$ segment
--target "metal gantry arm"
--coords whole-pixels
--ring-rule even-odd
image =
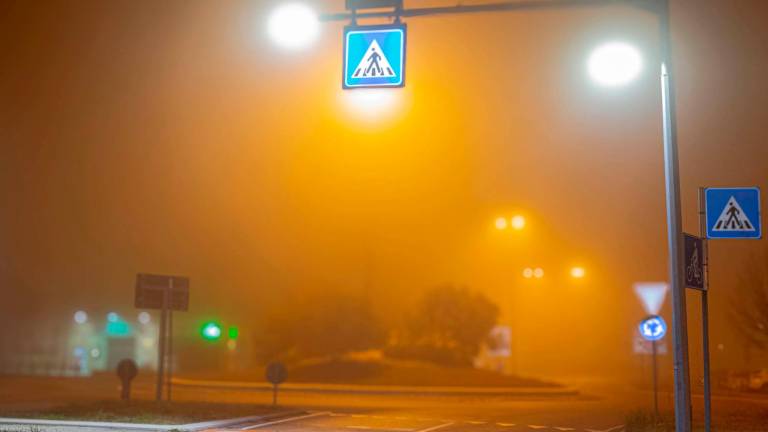
[[[662,107],[662,130],[664,154],[669,266],[670,282],[673,300],[673,311],[674,377],[675,423],[677,432],[689,432],[691,428],[691,406],[686,304],[683,268],[684,264],[678,152],[674,86],[670,35],[669,0],[530,0],[495,2],[469,5],[457,4],[453,6],[413,8],[402,8],[402,1],[378,0],[347,0],[347,5],[354,3],[358,5],[349,12],[321,14],[320,21],[354,21],[369,18],[403,18],[471,13],[551,10],[567,8],[584,8],[617,5],[628,5],[654,14],[659,20],[659,36],[661,57],[659,67]],[[379,10],[385,7],[392,8],[388,10]]]

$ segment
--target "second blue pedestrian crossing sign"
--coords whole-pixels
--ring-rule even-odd
[[[760,207],[760,190],[754,186],[745,188],[707,188],[705,193],[706,205],[706,215],[707,239],[758,239],[762,237]]]
[[[356,88],[385,87],[403,87],[405,82],[406,36],[406,26],[401,24],[379,26],[349,26],[344,29],[344,55],[343,88],[347,89]]]

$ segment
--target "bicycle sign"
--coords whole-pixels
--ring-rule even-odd
[[[685,268],[684,274],[685,276],[685,283],[687,287],[701,290],[705,289],[704,277],[703,246],[703,239],[684,233],[684,240]]]

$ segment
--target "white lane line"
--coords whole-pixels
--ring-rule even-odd
[[[380,427],[362,426],[358,426],[352,425],[354,426],[345,426],[349,429],[364,430],[372,430],[385,431],[406,432],[412,432],[415,430],[412,428],[396,428]]]
[[[331,412],[331,413],[327,414],[332,417],[339,417],[348,416],[348,414],[342,413],[335,413]]]
[[[484,421],[466,421],[466,423],[474,425],[482,425],[488,423]]]
[[[589,432],[611,432],[615,430],[617,430],[624,427],[625,425],[621,424],[623,425],[619,425],[603,430],[601,430],[585,429]]]
[[[534,429],[542,429],[547,428],[547,426],[539,425],[527,425],[529,428]]]
[[[330,413],[328,412],[319,412],[295,417],[287,418],[265,423],[255,425],[242,428],[239,430],[250,430],[278,424],[310,418],[315,417],[327,415]]]
[[[503,427],[513,427],[517,424],[510,423],[507,423],[497,422],[496,425]]]
[[[368,415],[362,414],[352,414],[351,417],[356,418],[364,418],[368,417]]]
[[[430,432],[455,424],[455,422],[448,422],[442,424],[427,428],[419,430],[415,432]]]

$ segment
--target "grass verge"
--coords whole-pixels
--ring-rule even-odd
[[[41,411],[18,411],[0,410],[0,416],[5,417],[56,420],[94,421],[161,424],[182,424],[239,417],[268,414],[280,412],[281,408],[268,405],[238,404],[221,404],[198,402],[177,402],[129,401],[102,401],[89,403],[75,403],[58,406]]]

